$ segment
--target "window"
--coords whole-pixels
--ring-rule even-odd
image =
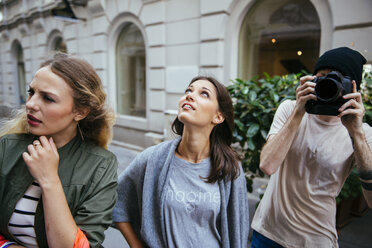
[[[60,37],[56,37],[58,38],[55,38],[52,49],[53,51],[67,53],[67,48],[66,44],[62,38]]]
[[[27,96],[26,91],[25,69],[23,53],[23,50],[20,44],[17,41],[14,46],[15,57],[16,61],[16,69],[18,85],[19,97],[19,102],[21,105],[26,103]]]
[[[120,114],[141,117],[146,117],[146,57],[144,40],[140,30],[132,23],[127,23],[122,29],[118,37],[116,48],[116,71],[117,93],[117,110]]]
[[[282,75],[290,73],[297,73],[303,71],[311,72],[319,55],[320,37],[320,25],[318,16],[315,9],[309,0],[287,0],[283,1],[269,0],[260,0],[249,10],[242,24],[239,37],[239,47],[238,76],[246,80],[258,75],[262,78],[264,71],[270,75]]]
[[[47,41],[47,54],[51,55],[57,53],[57,52],[68,53],[68,51],[66,43],[61,32],[60,31],[55,29],[49,35]]]

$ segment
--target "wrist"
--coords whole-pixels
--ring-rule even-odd
[[[360,168],[358,171],[359,176],[362,188],[368,191],[372,191],[372,169],[370,169]]]
[[[364,131],[362,127],[359,128],[355,130],[348,130],[349,134],[350,137],[354,140],[364,140],[365,138],[365,136]]]
[[[358,150],[363,149],[361,148],[365,145],[369,146],[368,145],[365,137],[364,130],[363,129],[353,132],[349,132],[349,136],[351,140],[354,151],[355,149]]]
[[[297,109],[296,111],[296,108],[294,112],[293,110],[293,113],[290,119],[290,124],[295,126],[299,126],[305,113],[306,112],[302,112]]]
[[[60,180],[58,176],[57,177],[49,178],[46,180],[42,180],[38,181],[38,185],[39,184],[41,189],[43,192],[52,190],[59,186],[62,187],[61,181]]]

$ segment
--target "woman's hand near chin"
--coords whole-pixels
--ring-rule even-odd
[[[31,174],[39,184],[41,188],[45,222],[48,245],[58,248],[73,247],[75,239],[78,229],[69,209],[60,179],[58,175],[59,157],[57,148],[52,138],[47,139],[45,136],[41,136],[39,140],[35,140],[32,144],[28,146],[28,152],[23,152],[23,158]],[[60,223],[57,226],[56,223]]]
[[[28,146],[28,152],[23,152],[23,158],[28,167],[29,170],[34,179],[38,182],[41,187],[53,184],[57,181],[59,181],[58,173],[59,155],[55,144],[52,138],[47,139],[45,136],[41,136],[39,140],[35,140],[33,143]]]

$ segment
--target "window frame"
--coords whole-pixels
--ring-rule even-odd
[[[107,75],[109,83],[107,87],[109,105],[113,107],[114,111],[117,112],[117,104],[116,71],[116,44],[121,31],[124,26],[129,22],[135,24],[140,31],[142,35],[144,41],[145,49],[145,64],[146,62],[145,71],[146,75],[145,79],[146,89],[145,91],[146,95],[146,117],[139,117],[127,115],[122,115],[118,114],[116,121],[116,125],[120,127],[136,129],[137,130],[148,131],[150,127],[150,123],[149,118],[150,118],[149,99],[148,101],[149,93],[149,85],[148,81],[149,69],[148,63],[149,57],[148,39],[145,31],[145,27],[142,23],[137,17],[130,13],[123,13],[114,18],[111,24],[108,28],[108,66]]]
[[[25,104],[27,100],[27,90],[26,69],[26,65],[24,57],[24,50],[21,43],[17,40],[14,40],[12,44],[12,52],[14,77],[16,84],[16,103],[19,107]],[[22,71],[23,77],[23,82],[24,83],[20,82],[20,75],[19,66],[20,62],[19,61],[20,51],[22,55],[23,73]],[[20,101],[22,96],[24,97],[24,102]]]
[[[147,95],[146,88],[147,90],[146,79],[146,50],[143,36],[138,26],[131,22],[126,22],[121,28],[116,41],[115,51],[116,83],[116,104],[117,112],[121,115],[127,115],[133,117],[146,118],[147,110]],[[127,56],[126,59],[136,59],[135,64],[144,63],[143,65],[134,65],[134,69],[137,69],[132,73],[143,75],[142,84],[144,84],[144,88],[137,84],[139,83],[137,76],[133,76],[135,80],[131,80],[130,76],[125,75],[125,73],[119,75],[119,71],[118,67],[121,66],[118,64],[120,59],[118,54],[123,51],[127,51],[134,47],[126,47],[122,44],[119,44],[119,42],[126,42],[126,35],[133,30],[129,30],[134,27],[135,28],[135,32],[139,32],[143,43],[143,47],[140,47],[140,53],[136,54],[134,52],[134,56]],[[140,100],[140,106],[144,107],[144,115],[138,115],[131,113],[126,114],[118,112],[120,108],[124,112],[132,112],[130,109],[131,106],[125,106],[125,102],[122,102],[121,98],[124,93],[118,91],[124,91],[128,90],[132,93],[128,93],[128,97],[133,100],[139,100],[135,97],[139,94],[145,94]],[[129,62],[124,66],[133,66],[133,64]],[[133,85],[131,85],[130,81],[134,81]],[[127,70],[131,68],[125,68]]]

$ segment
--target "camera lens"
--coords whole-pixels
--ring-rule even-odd
[[[315,87],[315,92],[317,96],[318,99],[324,102],[332,102],[336,100],[341,96],[342,90],[342,86],[338,82],[331,78],[327,78],[323,80],[318,82]]]

